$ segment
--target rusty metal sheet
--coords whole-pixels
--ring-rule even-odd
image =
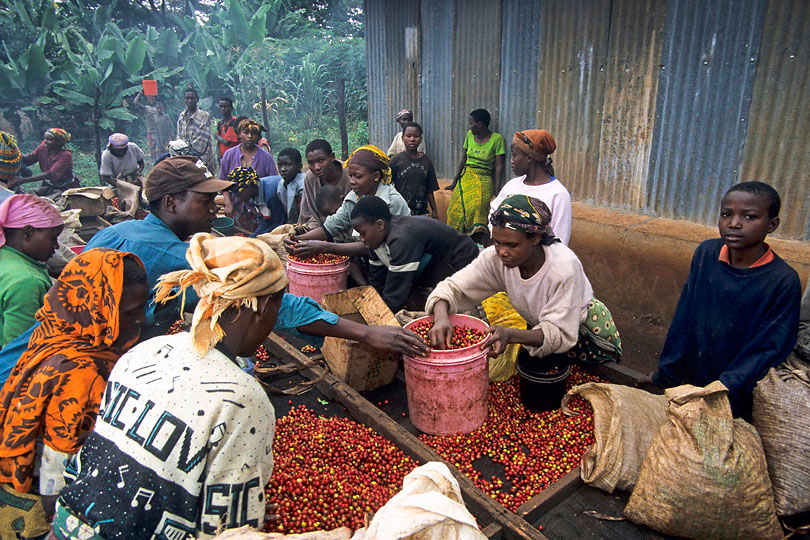
[[[503,0],[501,31],[502,38],[501,63],[501,71],[498,127],[505,139],[507,148],[507,168],[510,157],[510,142],[515,131],[536,128],[536,108],[538,88],[538,53],[542,43],[542,36],[539,30],[542,2],[525,2],[517,0]],[[510,178],[514,175],[508,167],[506,178]]]
[[[640,210],[646,205],[649,159],[654,126],[654,116],[662,41],[666,12],[666,0],[613,0],[611,14],[611,33],[604,70],[606,76],[599,149],[599,162],[596,176],[581,180],[593,182],[593,186],[583,191],[594,194],[594,200],[600,204],[623,209]]]
[[[655,215],[685,219],[709,225],[715,223],[719,201],[726,190],[738,180],[757,64],[766,0],[669,0],[657,95],[654,134],[651,155],[648,207]]]
[[[807,160],[810,155],[810,3],[805,0],[792,0],[780,2],[770,2],[767,9],[746,136],[739,181],[760,180],[773,185],[780,193],[782,200],[781,225],[777,232],[779,236],[810,241],[810,178],[807,172]]]
[[[610,3],[581,0],[555,0],[543,2],[540,29],[543,40],[540,50],[537,125],[551,132],[557,142],[557,150],[553,156],[556,172],[575,200],[593,201],[595,197],[595,185],[597,174],[605,79],[604,69],[607,56],[610,13]]]

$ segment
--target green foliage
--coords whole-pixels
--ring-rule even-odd
[[[207,108],[222,93],[233,95],[237,112],[262,120],[261,91],[265,88],[270,129],[268,136],[275,149],[292,144],[300,148],[313,138],[325,137],[338,146],[336,80],[345,77],[350,147],[368,142],[365,72],[365,45],[362,35],[362,0],[320,0],[312,3],[299,0],[178,0],[155,2],[144,0],[4,0],[9,7],[0,11],[0,100],[0,113],[6,108],[5,118],[14,117],[14,109],[28,109],[39,131],[40,123],[65,125],[86,148],[91,140],[94,114],[102,130],[142,131],[143,122],[131,105],[143,79],[158,80],[161,98],[175,115],[182,106],[182,90],[189,84],[200,93],[200,107]]]

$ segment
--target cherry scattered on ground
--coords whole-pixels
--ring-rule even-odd
[[[469,326],[461,325],[457,325],[453,327],[453,336],[448,350],[453,350],[468,347],[482,342],[486,336],[484,332]],[[431,320],[425,320],[415,324],[410,328],[428,345],[430,346],[429,333],[435,323]]]
[[[389,441],[367,427],[352,420],[338,417],[328,418],[318,416],[304,405],[291,409],[289,414],[278,419],[273,447],[275,456],[274,472],[265,491],[269,501],[278,504],[279,523],[267,532],[299,533],[347,526],[354,530],[362,527],[366,512],[374,513],[401,489],[403,478],[418,465]]]
[[[581,414],[571,417],[565,416],[560,409],[538,413],[528,411],[520,402],[518,377],[513,377],[507,381],[490,384],[488,417],[482,427],[470,433],[442,437],[423,434],[419,438],[435,450],[447,461],[453,464],[477,486],[505,507],[514,512],[524,503],[579,465],[585,450],[594,443],[593,426],[593,412],[589,404],[578,395],[569,402],[569,408]],[[588,382],[607,382],[573,365],[567,388]],[[487,458],[504,470],[503,477],[492,476],[487,477],[476,468],[476,461]]]

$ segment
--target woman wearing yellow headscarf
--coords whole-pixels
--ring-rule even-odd
[[[411,214],[407,203],[391,183],[392,179],[389,165],[390,159],[382,150],[373,145],[365,145],[354,151],[343,165],[349,171],[351,191],[347,194],[336,213],[326,218],[322,227],[301,235],[285,240],[285,246],[290,254],[299,257],[308,257],[321,253],[330,253],[351,256],[363,256],[367,254],[367,250],[362,242],[352,240],[351,235],[352,228],[350,216],[352,210],[360,199],[369,195],[375,195],[387,203],[393,216],[407,216]],[[339,244],[339,240],[349,240]]]

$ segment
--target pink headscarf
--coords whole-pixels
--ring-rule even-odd
[[[36,228],[49,228],[63,225],[63,219],[57,210],[49,203],[40,197],[30,194],[18,194],[8,198],[0,204],[0,247],[4,246],[6,241],[3,228],[21,228],[27,225]]]

